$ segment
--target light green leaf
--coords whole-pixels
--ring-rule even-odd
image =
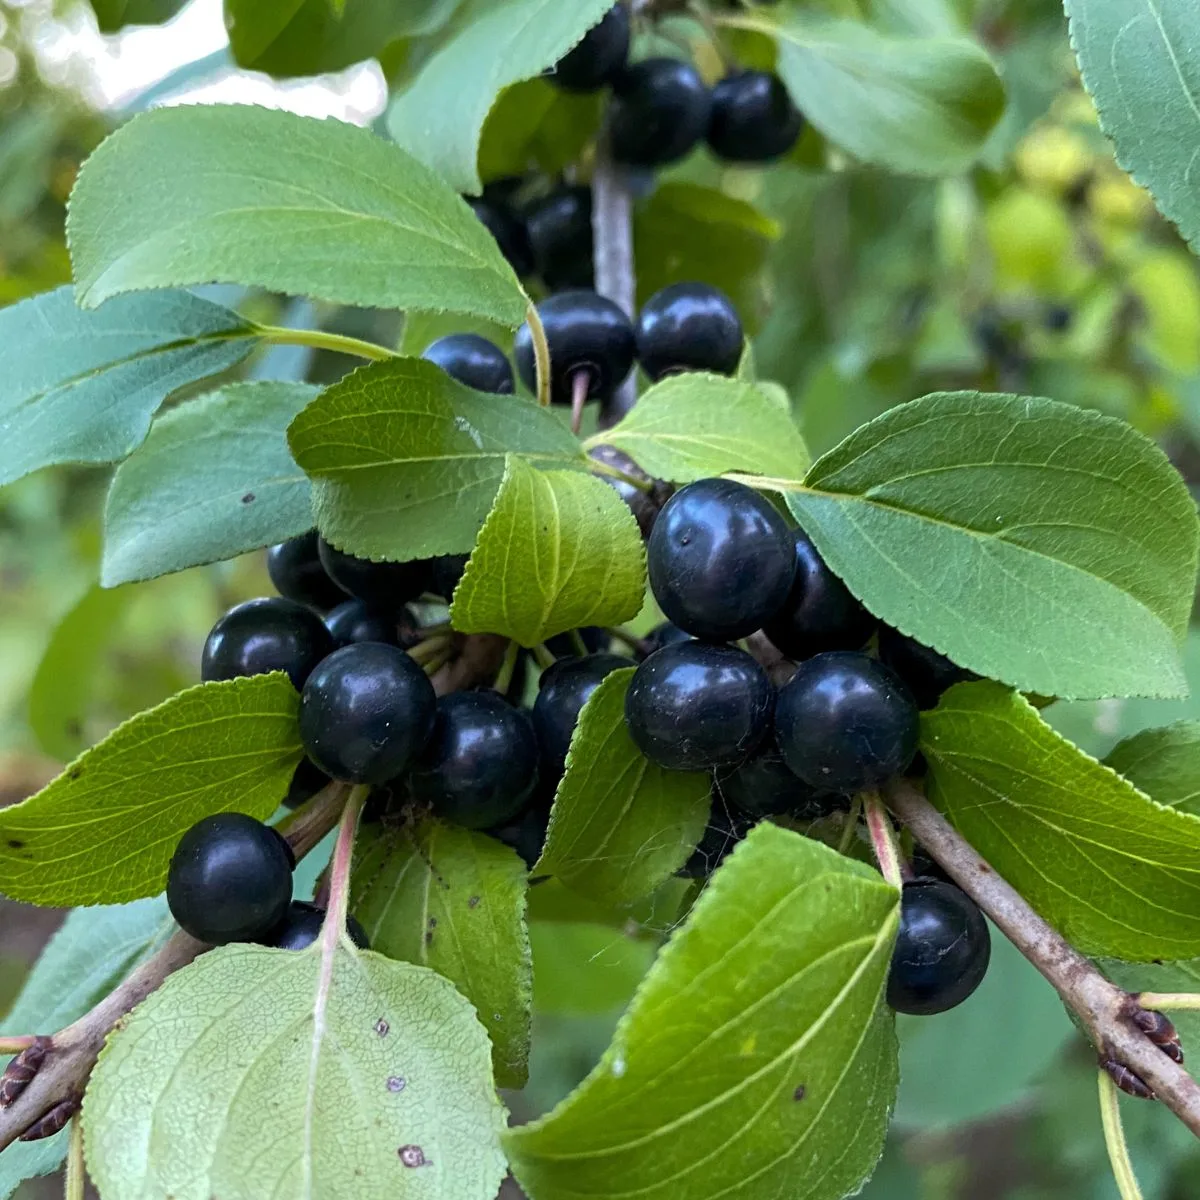
[[[1176,696],[1187,693],[1177,647],[1186,630],[1196,578],[1198,531],[1195,506],[1184,484],[1159,448],[1121,421],[1044,399],[973,393],[941,393],[899,406],[861,428],[814,464],[802,490],[788,492],[788,505],[834,571],[879,617],[977,673],[1038,694],[1077,698],[1113,695]]]
[[[162,896],[121,905],[89,908],[72,911],[43,951],[0,1029],[0,1034],[16,1036],[53,1033],[77,1020],[160,945],[175,927]],[[57,1171],[67,1153],[66,1131],[52,1138],[30,1143],[15,1142],[0,1157],[0,1200],[6,1200],[23,1180]],[[0,1072],[10,1060],[0,1055]]]
[[[122,459],[145,439],[152,415],[173,390],[232,367],[251,351],[255,334],[246,322],[232,311],[182,292],[170,291],[118,299],[92,313],[78,309],[67,286],[0,310],[0,342],[5,348],[0,383],[0,435],[5,449],[0,465],[0,485],[46,466],[64,463],[106,463]]]
[[[601,1062],[579,1088],[546,1118],[506,1134],[511,1168],[532,1200],[589,1200],[636,1195],[652,1200],[756,1200],[767,1195],[809,1200],[837,1200],[856,1191],[878,1161],[898,1078],[892,1015],[880,1003],[898,920],[898,895],[875,872],[791,831],[762,823],[713,876],[682,929],[672,937],[645,979]]]
[[[530,649],[558,633],[591,625],[612,626],[633,618],[642,607],[645,593],[645,548],[633,514],[617,493],[602,480],[580,471],[538,471],[516,456],[509,456],[501,485],[454,597],[450,615],[454,628],[465,633],[499,633]]]
[[[213,950],[174,975],[130,1015],[105,1046],[86,1093],[83,1115],[88,1168],[105,1200],[210,1200],[261,1200],[268,1196],[329,1200],[493,1200],[505,1172],[498,1139],[505,1118],[493,1086],[487,1037],[467,1002],[435,972],[370,953],[356,953],[345,938],[323,958],[320,942],[300,953],[236,944]]]
[[[632,668],[613,671],[588,698],[572,737],[565,775],[558,787],[546,844],[532,875],[552,875],[573,890],[595,900],[614,905],[627,904],[649,895],[684,864],[705,830],[709,814],[711,780],[707,772],[676,772],[664,770],[641,754],[628,733],[624,718],[625,695],[634,672]]]
[[[1114,771],[1092,759],[1050,728],[1024,698],[990,681],[956,685],[934,711],[922,714],[922,748],[930,767],[930,799],[992,866],[1081,952],[1142,961],[1200,956],[1200,819],[1153,802]]]
[[[521,397],[478,394],[457,383],[433,364],[416,359],[397,359],[361,368],[328,389],[291,423],[289,441],[294,458],[313,479],[317,522],[323,534],[338,547],[365,557],[398,560],[470,552],[498,491],[509,452],[544,467],[587,465],[579,445],[566,426],[547,410]]]
[[[461,191],[476,195],[482,188],[476,162],[480,135],[489,111],[503,87],[536,76],[561,59],[610,8],[612,0],[509,0],[484,9],[431,57],[411,85],[395,100],[388,117],[389,130],[398,143]]]
[[[70,760],[85,749],[88,743],[85,717],[96,681],[96,672],[133,597],[133,589],[107,590],[93,585],[74,605],[54,630],[29,689],[28,714],[30,726],[45,752],[63,761]]]
[[[953,174],[971,166],[1003,112],[1006,96],[995,67],[983,49],[967,38],[891,36],[852,21],[816,19],[794,10],[786,24],[773,31],[779,46],[778,69],[796,104],[821,134],[861,160],[912,174]]]
[[[129,25],[159,25],[169,20],[180,12],[188,0],[91,0],[91,5],[96,15],[100,30],[104,33],[114,33]]]
[[[1200,721],[1185,721],[1163,728],[1145,730],[1119,743],[1104,760],[1107,765],[1128,779],[1140,790],[1159,803],[1200,817]]]
[[[758,383],[697,372],[672,376],[650,388],[617,426],[589,439],[589,444],[611,444],[624,451],[652,476],[682,484],[732,470],[801,481],[812,460],[788,409]]]
[[[33,903],[60,906],[111,903],[154,895],[163,888],[170,859],[182,834],[205,815],[236,810],[265,820],[281,802],[302,752],[297,722],[300,697],[283,673],[198,685],[129,720],[79,758],[45,788],[22,803],[0,810],[0,894]]]
[[[1192,168],[1200,150],[1200,76],[1194,50],[1200,41],[1200,12],[1190,0],[1064,0],[1072,42],[1081,68],[1084,85],[1095,101],[1102,129],[1114,141],[1119,164],[1152,193],[1159,209],[1194,247],[1200,235],[1200,210]]]
[[[72,195],[68,231],[79,300],[90,308],[119,293],[156,287],[214,282],[235,283],[350,305],[459,311],[492,318],[514,327],[522,321],[528,303],[512,270],[472,211],[441,179],[397,147],[367,131],[335,120],[317,120],[255,106],[179,106],[140,114],[110,136],[83,166]]]
[[[107,498],[101,581],[107,588],[221,560],[300,534],[312,526],[310,482],[296,465],[287,447],[286,427],[320,390],[306,384],[262,382],[233,384],[170,410],[155,422],[145,443],[117,469]]]
[[[497,1084],[518,1089],[526,1083],[530,1045],[531,957],[525,918],[527,875],[515,851],[488,836],[427,818],[412,826],[365,825],[358,833],[352,911],[368,933],[371,948],[388,957],[428,967],[449,979],[474,1006],[489,1035]]]

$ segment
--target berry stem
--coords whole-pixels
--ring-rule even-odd
[[[36,1040],[34,1035],[22,1036],[0,1037],[0,1056],[13,1056],[19,1054],[33,1046]]]
[[[584,409],[591,386],[591,373],[586,369],[582,369],[575,372],[572,378],[572,400],[570,426],[573,433],[578,435],[580,431]]]
[[[586,657],[589,652],[587,645],[578,629],[570,630],[569,636],[575,653],[582,657]]]
[[[311,851],[330,831],[337,823],[344,806],[347,785],[333,781],[297,809],[281,820],[276,828],[288,841],[298,860]]]
[[[1142,1193],[1136,1179],[1127,1144],[1119,1107],[1119,1092],[1111,1077],[1103,1068],[1098,1073],[1099,1102],[1106,1145],[1116,1184],[1122,1200],[1142,1200]]]
[[[549,406],[551,402],[551,363],[549,346],[540,316],[535,305],[531,301],[527,307],[526,316],[529,327],[535,355],[535,362],[538,404],[542,406]]]
[[[1186,993],[1158,993],[1146,992],[1137,996],[1136,1001],[1142,1008],[1155,1011],[1174,1011],[1200,1010],[1200,994]]]
[[[852,801],[850,810],[846,817],[841,837],[837,849],[840,854],[847,855],[853,844],[856,836],[860,819],[862,815],[863,805],[862,796],[855,796]]]
[[[557,661],[552,651],[543,643],[534,647],[532,652],[539,667],[544,670],[552,666]]]
[[[411,648],[407,652],[412,659],[420,665],[424,665],[440,657],[444,651],[450,647],[452,638],[448,635],[439,633],[426,638]]]
[[[85,1192],[86,1174],[84,1155],[82,1116],[78,1114],[71,1120],[65,1173],[64,1200],[84,1200]]]
[[[885,880],[899,890],[903,885],[903,873],[894,825],[877,791],[864,791],[860,797],[879,868]]]
[[[633,634],[629,631],[621,627],[606,627],[605,632],[613,639],[620,642],[638,654],[647,655],[653,650],[650,642]]]
[[[360,816],[370,790],[369,785],[356,785],[351,790],[341,816],[336,843],[330,865],[329,894],[322,938],[322,956],[331,955],[340,940],[347,937],[346,925],[349,903],[349,888],[355,836]]]
[[[438,673],[450,660],[453,656],[453,645],[447,641],[440,646],[421,663],[423,669],[427,675],[431,677]]]
[[[653,492],[655,486],[652,481],[637,478],[622,471],[618,468],[595,459],[589,459],[589,468],[592,473],[609,477],[619,480],[647,494]],[[593,444],[602,444],[603,438],[593,438],[587,440],[584,444],[585,450]]]
[[[316,330],[295,329],[279,326],[255,325],[255,332],[266,341],[281,345],[298,345],[337,352],[374,361],[382,361],[397,357],[394,351],[375,343],[352,337]]]
[[[511,684],[518,660],[520,648],[516,641],[510,640],[506,648],[503,660],[493,685],[494,690],[502,694],[506,692]]]

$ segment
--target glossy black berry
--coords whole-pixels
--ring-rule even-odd
[[[803,130],[804,118],[792,101],[785,85],[777,75],[765,71],[745,70],[728,75],[714,86],[712,93],[712,110],[707,132],[707,141],[714,153],[727,160],[739,162],[767,162],[780,158],[791,150]]]
[[[530,871],[542,853],[548,828],[550,811],[548,807],[532,806],[514,820],[502,826],[489,830],[490,835],[516,851]]]
[[[629,8],[618,2],[599,23],[588,31],[580,42],[557,63],[550,78],[558,86],[571,92],[591,92],[603,87],[618,75],[625,65],[630,46],[631,26]]]
[[[204,818],[185,833],[172,858],[168,872],[167,899],[173,917],[184,930],[199,941],[216,945],[261,939],[282,921],[291,903],[293,858],[286,842],[274,829],[242,813],[224,813]]]
[[[859,650],[866,644],[877,625],[876,619],[864,608],[826,564],[807,535],[799,528],[792,531],[795,560],[795,575],[791,590],[784,604],[764,625],[764,632],[783,654],[797,662],[830,650]]]
[[[522,277],[532,274],[534,267],[533,255],[524,223],[506,204],[490,198],[467,200],[476,216],[494,238],[501,253],[518,276]]]
[[[892,627],[884,625],[879,630],[879,656],[907,685],[922,710],[934,708],[945,691],[953,685],[977,677],[933,649],[900,633]]]
[[[1071,309],[1063,304],[1049,305],[1044,312],[1043,321],[1045,328],[1051,332],[1060,333],[1067,331],[1072,324],[1073,316]]]
[[[272,597],[252,600],[236,606],[218,620],[207,637],[202,653],[201,676],[205,682],[284,671],[299,691],[311,672],[333,649],[333,641],[319,615],[309,607],[288,599]]]
[[[290,809],[298,808],[314,796],[331,782],[330,777],[320,770],[308,759],[304,758],[297,767],[290,783],[288,792],[283,801],[284,806]]]
[[[909,690],[892,670],[860,653],[831,652],[807,660],[780,691],[776,705],[775,726],[779,746],[790,769],[809,785],[820,790],[849,794],[876,787],[906,769],[916,752],[919,730],[918,708]]]
[[[395,645],[400,645],[399,628],[395,612],[374,609],[359,600],[347,600],[326,614],[325,623],[337,648],[359,642],[380,642]],[[409,612],[410,624],[416,624]]]
[[[951,882],[918,878],[903,887],[900,925],[887,983],[887,1003],[896,1011],[916,1015],[931,1015],[949,1010],[966,1000],[982,982],[990,960],[990,933],[986,920],[976,904]]]
[[[832,811],[844,803],[842,797],[818,791],[799,779],[787,766],[774,741],[770,740],[755,754],[736,766],[717,769],[714,781],[721,795],[730,805],[752,816],[787,815],[800,820],[813,820]]]
[[[601,627],[588,626],[573,632],[582,642],[587,653],[592,654],[607,650],[611,640],[607,632]],[[570,657],[576,654],[578,649],[574,636],[570,633],[563,633],[547,639],[546,646],[556,658]]]
[[[453,693],[437,701],[437,714],[432,734],[410,773],[410,786],[415,800],[432,807],[434,815],[466,828],[481,830],[510,821],[523,809],[537,783],[538,743],[529,717],[492,691]]]
[[[496,394],[512,394],[515,389],[512,367],[507,357],[501,349],[488,339],[476,334],[460,333],[445,336],[433,342],[423,351],[422,358],[438,366],[454,379],[466,386],[480,392]]]
[[[404,772],[424,747],[433,727],[436,705],[434,690],[423,670],[403,651],[394,646],[364,641],[333,652],[310,676],[301,696],[300,734],[309,756],[323,772],[343,782],[381,784]]]
[[[724,803],[719,795],[714,795],[708,823],[703,836],[679,874],[688,878],[703,879],[711,875],[753,827],[754,821],[746,814],[732,809]]]
[[[531,204],[526,211],[525,219],[537,271],[551,291],[575,288],[591,288],[594,280],[592,214],[592,194],[590,188],[579,186],[559,188],[544,198]]]
[[[282,922],[263,939],[263,944],[278,949],[299,951],[310,947],[320,936],[326,916],[326,910],[308,902],[292,901]],[[369,940],[361,924],[351,915],[347,920],[347,931],[353,944],[361,950],[369,949]]]
[[[653,295],[642,308],[637,325],[637,354],[642,367],[653,381],[678,371],[699,370],[729,375],[736,371],[743,349],[744,336],[742,324],[730,299],[721,290],[702,283],[689,282],[670,285]]]
[[[606,676],[615,670],[631,666],[631,660],[612,654],[595,654],[584,657],[560,659],[543,673],[538,694],[532,710],[532,718],[543,760],[545,777],[552,780],[562,773],[572,734],[583,706]]]
[[[688,63],[672,58],[651,58],[630,66],[614,83],[614,98],[608,115],[612,152],[616,161],[630,166],[647,167],[661,166],[682,159],[706,133],[711,113],[711,95],[697,71]]]
[[[732,480],[715,478],[698,481],[676,492],[661,510],[647,546],[649,579],[656,599],[665,616],[676,625],[697,637],[720,641],[740,639],[763,626],[786,601],[794,578],[795,562],[788,525],[771,504],[756,491]]]
[[[662,481],[655,480],[627,455],[612,445],[602,444],[589,449],[588,457],[616,468],[625,475],[641,480],[650,486],[647,490],[612,475],[601,475],[602,480],[616,491],[633,513],[643,537],[649,537],[662,506],[673,492],[672,486]]]
[[[420,596],[429,587],[431,572],[429,560],[412,560],[404,562],[375,562],[354,556],[337,549],[322,538],[319,547],[320,558],[329,576],[349,595],[364,602],[376,610],[398,611],[404,603]]]
[[[633,365],[635,353],[635,337],[632,323],[619,306],[593,292],[578,290],[559,293],[542,302],[538,307],[550,352],[552,399],[556,404],[572,403],[573,382],[577,372],[586,372],[589,378],[588,400],[602,400],[612,395],[628,375]],[[523,324],[518,331],[515,346],[515,356],[520,377],[531,391],[536,391],[536,364],[532,338],[528,324]]]
[[[736,764],[755,751],[768,735],[776,691],[760,665],[749,654],[730,646],[691,641],[660,649],[639,665],[626,695],[625,714],[630,736],[646,756],[665,769],[700,770]]]
[[[455,589],[461,579],[466,566],[468,555],[451,555],[436,558],[430,561],[430,572],[429,589],[432,594],[440,597],[449,602],[452,598]]]
[[[269,548],[266,557],[267,567],[272,583],[281,596],[323,611],[337,605],[344,597],[342,591],[327,575],[318,555],[318,534],[314,529],[306,533]]]
[[[667,620],[654,627],[644,640],[648,643],[651,653],[666,646],[691,640],[691,635]]]

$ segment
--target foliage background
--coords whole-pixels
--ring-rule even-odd
[[[876,19],[918,20],[935,29],[969,24],[1003,66],[1011,104],[978,169],[940,181],[912,180],[845,163],[810,130],[790,160],[766,173],[727,170],[701,154],[668,171],[638,213],[639,285],[643,296],[675,278],[705,278],[731,291],[753,330],[761,375],[785,383],[814,454],[890,406],[939,389],[981,388],[1047,395],[1122,416],[1161,442],[1193,487],[1200,478],[1200,282],[1194,257],[1114,162],[1074,70],[1061,9],[1049,0],[873,0]],[[20,798],[122,719],[197,680],[202,637],[223,608],[267,589],[258,556],[103,593],[95,587],[106,469],[46,470],[0,491],[0,805]],[[403,47],[330,77],[281,85],[232,65],[215,2],[197,0],[166,26],[102,38],[92,9],[76,3],[0,0],[0,305],[60,284],[70,275],[63,239],[64,202],[81,159],[123,115],[164,99],[242,99],[368,123],[380,117]],[[902,1085],[886,1159],[864,1193],[873,1200],[1098,1199],[1115,1195],[1094,1103],[1094,1065],[1053,994],[1001,937],[983,988],[963,1007],[936,1019],[900,1018]],[[652,940],[633,941],[608,926],[534,921],[536,1047],[529,1086],[508,1100],[518,1120],[544,1112],[582,1078],[607,1044],[618,1014],[655,953]],[[1166,1111],[1125,1101],[1127,1126],[1145,1194],[1158,1200],[1200,1199],[1200,1148]],[[575,154],[570,121],[545,118],[534,131],[523,126],[537,82],[501,100],[486,126],[480,164],[497,176],[521,153],[557,167]],[[1086,750],[1102,755],[1131,731],[1200,714],[1198,699],[1178,703],[1126,701],[1055,705],[1047,715]],[[0,900],[0,1015],[61,916]],[[318,311],[300,302],[284,318],[289,325],[314,322],[420,348],[437,331],[399,328],[377,313]],[[331,381],[347,367],[337,356],[276,348],[269,374]],[[220,289],[220,299],[262,319],[281,316],[276,298]],[[763,44],[750,33],[732,38],[742,61],[761,61]],[[1200,685],[1200,639],[1194,634],[1186,657],[1194,690]],[[32,1181],[18,1195],[55,1195],[56,1181]]]

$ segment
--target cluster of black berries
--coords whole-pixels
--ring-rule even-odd
[[[664,505],[648,541],[648,571],[655,598],[673,626],[635,672],[626,699],[626,720],[631,737],[647,757],[665,769],[713,772],[714,816],[689,870],[701,874],[711,869],[755,820],[769,814],[816,819],[910,768],[917,753],[920,708],[934,705],[943,691],[966,674],[947,658],[881,624],[855,599],[801,530],[790,530],[776,508],[758,492],[735,481],[714,477],[683,487]],[[938,1012],[966,998],[982,979],[989,953],[987,926],[977,908],[961,891],[945,880],[919,879],[905,888],[902,929],[888,989],[893,1006],[905,1012]],[[756,659],[733,643],[759,630],[798,668],[778,690]]]

